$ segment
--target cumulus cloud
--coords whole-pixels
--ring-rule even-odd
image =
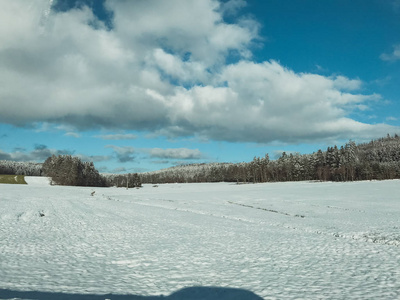
[[[203,157],[203,154],[198,149],[176,148],[163,149],[159,148],[154,148],[152,149],[148,149],[147,151],[150,155],[150,156],[154,158],[167,159],[182,159],[186,160],[195,159],[199,159]]]
[[[107,0],[106,9],[113,14],[112,27],[107,27],[86,5],[59,11],[48,11],[49,1],[36,1],[27,6],[24,0],[15,0],[4,3],[0,12],[0,20],[8,26],[0,26],[0,107],[0,122],[17,125],[26,125],[38,123],[62,125],[80,129],[104,128],[110,130],[142,130],[170,136],[195,136],[207,139],[266,143],[272,141],[305,142],[323,138],[353,138],[359,136],[381,136],[398,129],[384,124],[372,125],[358,122],[350,118],[351,113],[360,108],[367,109],[371,101],[380,101],[379,95],[366,95],[359,92],[363,81],[342,76],[325,76],[295,72],[274,61],[255,63],[251,61],[251,44],[258,39],[259,24],[250,18],[234,23],[224,22],[224,14],[233,13],[245,4],[241,0],[232,0],[223,4],[216,0],[124,1]],[[134,160],[133,150],[113,148],[118,160],[122,162]],[[110,136],[104,139],[123,139],[123,135]],[[238,62],[227,64],[233,54]],[[397,48],[391,57],[397,56]]]
[[[119,162],[123,163],[127,162],[131,162],[135,160],[135,156],[134,155],[136,151],[135,150],[133,147],[126,146],[122,147],[117,146],[113,145],[107,145],[106,148],[110,148],[114,150],[114,154],[118,161]]]
[[[173,79],[177,80],[183,83],[190,82],[188,83],[205,82],[210,75],[206,70],[206,65],[200,62],[194,61],[183,61],[178,55],[174,55],[166,52],[162,49],[159,48],[154,50],[148,61],[149,65],[153,64],[157,67],[165,74],[169,76]]]
[[[399,44],[395,46],[394,47],[393,52],[389,54],[385,53],[381,54],[380,58],[385,61],[393,61],[400,60],[400,44]]]
[[[308,141],[325,137],[345,138],[357,135],[365,129],[378,131],[383,128],[390,129],[384,125],[373,126],[356,122],[348,117],[349,113],[360,108],[362,104],[366,105],[371,101],[376,101],[380,99],[380,95],[366,95],[349,93],[348,90],[354,90],[361,85],[360,80],[353,80],[343,77],[326,77],[319,75],[303,73],[299,74],[283,67],[278,63],[273,61],[260,64],[246,61],[242,61],[224,68],[214,86],[198,86],[188,89],[181,88],[171,99],[170,104],[172,108],[170,116],[173,124],[188,130],[192,127],[196,128],[197,133],[217,140],[269,142],[277,140],[291,142]]]

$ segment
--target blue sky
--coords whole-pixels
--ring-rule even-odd
[[[400,0],[264,0],[232,0],[228,1],[206,0],[139,0],[129,1],[59,0],[35,1],[1,1],[0,26],[0,159],[43,162],[51,154],[71,154],[93,162],[101,172],[140,172],[156,170],[179,164],[210,162],[242,162],[267,153],[274,159],[283,151],[309,153],[351,140],[362,142],[400,132]]]

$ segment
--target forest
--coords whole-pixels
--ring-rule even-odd
[[[340,147],[335,146],[329,147],[325,151],[319,150],[311,154],[283,153],[277,160],[270,160],[268,153],[263,157],[255,157],[251,162],[233,163],[212,163],[181,165],[157,171],[143,173],[117,174],[100,174],[95,168],[93,162],[82,162],[79,158],[66,155],[54,156],[50,157],[43,163],[26,162],[0,161],[0,174],[36,176],[47,176],[52,178],[52,183],[60,185],[97,186],[137,187],[144,183],[156,184],[160,183],[205,182],[226,182],[249,183],[313,180],[322,181],[346,181],[400,179],[400,137],[396,134],[357,145],[353,140]]]
[[[340,148],[336,146],[328,147],[326,151],[319,150],[311,154],[288,154],[284,152],[277,160],[270,160],[268,153],[263,157],[256,157],[250,162],[245,162],[236,164],[230,163],[197,164],[178,166],[158,171],[139,174],[143,183],[201,182],[251,182],[255,183],[264,182],[299,181],[307,180],[328,181],[384,180],[400,178],[400,139],[398,135],[389,136],[357,145],[354,141],[350,141]]]

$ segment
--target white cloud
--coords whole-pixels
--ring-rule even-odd
[[[134,48],[139,53],[146,53],[146,49],[155,49],[161,46],[170,49],[180,55],[190,53],[193,61],[200,61],[209,66],[225,59],[224,55],[230,50],[240,51],[244,50],[250,41],[258,36],[254,30],[255,22],[244,25],[223,23],[222,13],[218,12],[220,5],[218,1],[210,0],[197,1],[193,0],[174,0],[166,1],[149,0],[147,1],[108,1],[108,8],[112,10],[115,16],[114,23],[116,34],[128,48]],[[225,35],[219,39],[223,33],[233,35],[230,39]]]
[[[82,136],[78,133],[74,132],[68,132],[64,134],[66,135],[65,136],[73,137],[75,138],[79,138]]]
[[[400,60],[400,44],[395,46],[392,53],[388,54],[387,53],[381,54],[380,58],[385,61],[393,61]]]
[[[109,1],[107,5],[114,11],[114,30],[96,29],[87,24],[96,23],[96,18],[88,8],[71,10],[63,13],[53,13],[46,15],[47,21],[44,25],[39,22],[47,3],[27,5],[24,1],[13,1],[3,5],[0,18],[8,26],[1,26],[0,39],[0,81],[4,82],[5,88],[0,91],[1,107],[0,118],[2,122],[22,125],[37,121],[69,123],[82,128],[97,126],[148,129],[163,127],[167,123],[165,105],[159,98],[152,97],[148,92],[165,96],[173,93],[173,86],[157,68],[181,81],[192,80],[207,80],[206,68],[223,62],[226,54],[231,50],[243,52],[256,33],[245,27],[234,24],[225,24],[217,11],[218,3],[210,0],[200,1],[175,1],[166,2],[154,1]],[[223,41],[217,37],[224,32],[231,34],[231,39]],[[167,54],[162,47],[170,48],[175,54]],[[182,57],[189,53],[190,61],[182,61]]]
[[[240,9],[241,9],[247,5],[246,1],[242,0],[229,0],[229,1],[222,3],[220,8],[223,14],[232,15],[236,15]]]
[[[360,89],[362,85],[362,81],[358,79],[353,79],[351,80],[343,76],[338,76],[334,78],[333,79],[334,87],[340,90],[347,90],[349,91],[356,90]]]
[[[94,137],[106,140],[129,140],[136,139],[137,137],[136,135],[132,134],[110,134],[106,135],[98,135]]]
[[[298,74],[273,61],[260,64],[244,61],[237,64],[230,65],[223,69],[216,84],[227,83],[225,87],[206,86],[202,87],[197,86],[190,89],[177,88],[177,93],[171,97],[170,117],[174,125],[189,131],[191,127],[196,128],[196,132],[204,136],[219,140],[269,142],[276,140],[293,142],[308,141],[314,138],[335,137],[339,136],[343,138],[360,134],[360,128],[371,129],[371,127],[352,120],[347,116],[355,109],[367,109],[368,102],[379,100],[379,95],[371,95],[353,94],[345,91],[356,89],[361,86],[361,82],[343,77],[328,77],[312,74]],[[390,130],[389,125],[385,130]]]
[[[167,53],[162,49],[159,48],[154,50],[152,55],[148,58],[148,63],[150,66],[153,62],[162,72],[182,82],[206,82],[209,74],[206,70],[206,66],[200,62],[196,61],[183,61],[178,55],[174,55]]]
[[[24,0],[5,1],[0,12],[0,79],[2,86],[0,93],[0,122],[18,125],[41,124],[59,124],[75,133],[76,129],[103,128],[111,130],[142,130],[172,136],[196,136],[207,139],[235,141],[269,142],[273,141],[302,142],[325,138],[341,137],[347,139],[361,134],[381,136],[398,128],[383,125],[369,125],[354,121],[349,116],[356,109],[368,109],[369,101],[379,101],[379,95],[366,95],[358,93],[363,81],[342,76],[327,77],[314,74],[296,73],[274,61],[261,63],[251,63],[250,44],[258,39],[259,24],[249,18],[232,24],[224,22],[223,15],[229,7],[222,7],[217,0],[123,1],[106,1],[107,8],[113,12],[113,26],[110,31],[98,21],[89,8],[47,13],[48,1],[36,1],[27,5]],[[133,152],[128,149],[113,148],[119,161],[134,160]],[[243,1],[228,1],[232,12],[244,5]],[[240,62],[227,65],[227,60],[233,51]],[[122,136],[112,138],[127,138]]]
[[[154,148],[152,149],[148,149],[147,151],[150,155],[150,156],[154,158],[169,159],[199,159],[203,157],[203,154],[198,149],[176,148],[164,149],[158,148]]]
[[[391,116],[390,116],[385,119],[388,121],[397,121],[398,119],[398,118]]]

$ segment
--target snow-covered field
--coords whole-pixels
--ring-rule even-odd
[[[313,183],[309,182],[236,185],[227,183],[209,184],[175,184],[154,186],[146,185],[141,189],[93,188],[49,186],[45,178],[26,178],[28,185],[0,185],[0,299],[241,299],[390,299],[400,299],[400,181],[337,183]]]

